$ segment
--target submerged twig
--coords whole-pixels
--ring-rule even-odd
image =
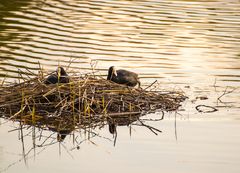
[[[219,110],[218,109],[214,107],[205,105],[199,105],[195,107],[198,112],[209,113],[215,112]],[[203,108],[209,108],[212,110],[203,110]]]
[[[237,89],[235,88],[229,91],[227,91],[228,87],[226,87],[224,91],[217,99],[218,101],[222,102],[221,99],[222,97],[226,95],[231,93]]]

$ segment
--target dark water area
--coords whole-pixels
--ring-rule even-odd
[[[239,133],[240,125],[240,0],[220,0],[204,1],[182,0],[168,1],[146,0],[141,1],[129,0],[96,0],[92,1],[72,0],[0,0],[0,84],[19,80],[20,73],[25,76],[33,77],[33,73],[38,74],[39,64],[47,71],[54,71],[59,64],[71,72],[88,73],[92,68],[91,63],[97,63],[96,68],[99,75],[106,76],[108,67],[112,65],[139,73],[142,84],[147,85],[157,80],[161,90],[183,90],[189,98],[183,104],[179,111],[165,114],[164,120],[158,121],[146,121],[147,124],[162,131],[155,136],[148,128],[134,125],[117,127],[117,140],[110,134],[107,126],[93,131],[96,136],[83,130],[68,134],[62,143],[57,143],[57,133],[35,129],[36,135],[43,136],[34,141],[32,136],[33,128],[23,129],[24,143],[21,139],[19,124],[0,119],[0,171],[7,172],[77,172],[81,171],[90,172],[167,172],[236,172],[240,172],[240,137]],[[218,111],[211,113],[201,113],[196,110],[196,105],[205,105],[215,107]],[[156,113],[145,116],[150,119],[159,118],[160,114]],[[38,144],[47,144],[33,149],[33,145]],[[71,60],[71,66],[67,68]]]

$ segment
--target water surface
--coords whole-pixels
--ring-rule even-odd
[[[57,143],[48,147],[35,157],[28,158],[26,165],[23,159],[9,168],[6,172],[50,172],[54,171],[63,172],[77,172],[81,171],[90,172],[157,172],[161,170],[165,172],[240,172],[239,148],[240,140],[238,133],[239,129],[240,89],[240,2],[236,0],[224,0],[200,1],[182,0],[168,1],[146,0],[141,1],[129,0],[96,0],[92,1],[72,0],[1,0],[0,5],[0,81],[11,82],[19,79],[19,72],[26,72],[31,78],[32,74],[28,70],[35,73],[39,70],[39,62],[45,70],[51,71],[55,70],[58,64],[67,67],[71,59],[73,61],[68,71],[76,71],[80,73],[85,73],[91,69],[91,62],[97,62],[97,69],[101,75],[106,76],[108,67],[112,65],[139,73],[143,85],[158,80],[160,90],[183,90],[189,98],[178,113],[166,114],[164,121],[146,122],[163,131],[157,136],[151,133],[148,129],[134,126],[130,137],[129,127],[119,127],[117,143],[114,148],[112,141],[94,137],[94,144],[89,141],[83,143],[79,150],[70,150],[75,145],[70,134],[64,141],[64,145],[67,149]],[[0,171],[8,166],[22,158],[22,142],[19,138],[19,131],[9,132],[19,125],[1,120],[0,135],[3,140],[0,141]],[[203,104],[216,107],[219,111],[207,114],[197,112],[195,108],[198,104]],[[96,132],[102,136],[112,139],[106,127]],[[26,150],[32,147],[32,137],[28,135],[25,139]],[[200,100],[203,95],[208,100]],[[50,132],[45,132],[48,137]],[[35,155],[32,150],[30,155]]]

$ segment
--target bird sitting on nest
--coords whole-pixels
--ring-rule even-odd
[[[138,76],[139,75],[133,72],[121,69],[117,70],[116,70],[114,66],[111,66],[108,71],[107,81],[108,80],[110,80],[116,83],[121,84],[125,84],[125,85],[133,87],[137,85],[137,83],[139,88],[140,86],[140,81]]]
[[[56,72],[48,76],[48,77],[44,82],[45,84],[49,84],[64,83],[69,83],[69,77],[67,73],[66,72],[63,67],[58,67],[56,71],[54,71]]]

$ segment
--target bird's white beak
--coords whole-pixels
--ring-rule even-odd
[[[113,72],[113,73],[116,77],[117,75],[117,73],[115,69]]]

